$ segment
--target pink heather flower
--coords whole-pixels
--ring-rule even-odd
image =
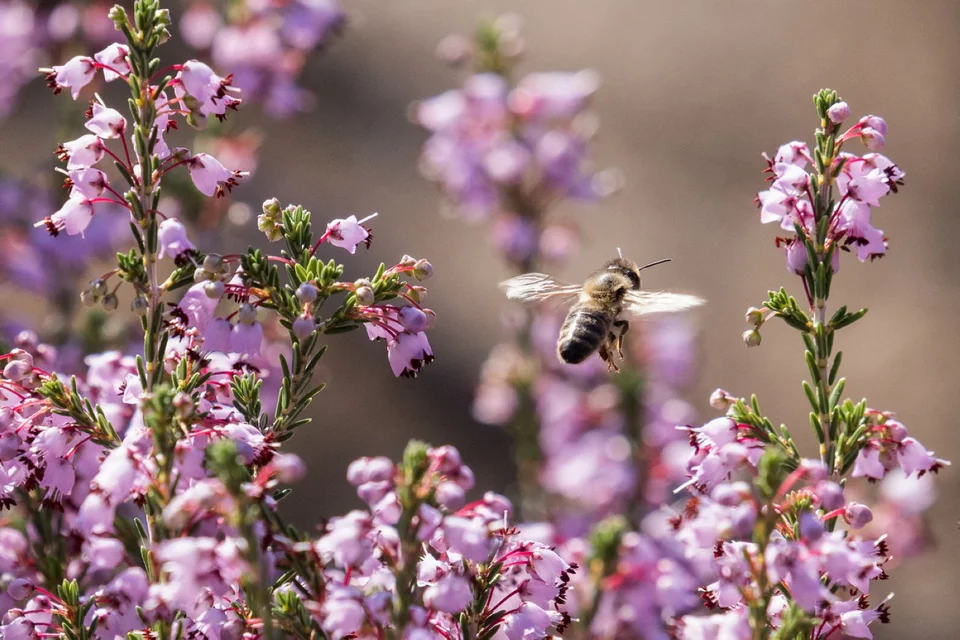
[[[230,353],[230,338],[233,327],[231,323],[227,319],[220,317],[215,317],[206,326],[203,332],[203,351],[210,353],[215,352]]]
[[[345,219],[335,219],[327,225],[327,240],[330,244],[344,249],[353,255],[358,245],[365,242],[369,248],[371,234],[362,224],[377,216],[376,212],[359,221],[352,215]]]
[[[125,552],[123,544],[119,539],[97,536],[89,536],[84,541],[81,550],[84,558],[89,564],[92,569],[112,569],[121,565]]]
[[[853,529],[861,529],[873,520],[873,514],[869,507],[860,503],[852,502],[845,507],[843,517],[845,522]]]
[[[830,121],[834,124],[839,124],[851,116],[851,111],[849,105],[845,102],[840,102],[834,103],[827,111],[827,115]]]
[[[363,625],[366,619],[366,615],[363,605],[363,597],[361,592],[355,588],[334,586],[324,599],[321,611],[321,625],[329,637],[342,638],[348,637],[356,633]]]
[[[370,536],[373,526],[368,513],[356,510],[341,517],[332,518],[327,525],[327,533],[314,543],[315,551],[326,561],[333,561],[339,568],[359,567],[371,557],[374,551],[374,546]]]
[[[126,76],[130,71],[130,66],[128,61],[129,49],[126,45],[118,43],[114,43],[107,46],[107,47],[93,56],[96,62],[103,66],[103,73],[105,81],[110,82],[121,76]]]
[[[752,633],[747,615],[748,611],[745,607],[739,607],[723,613],[706,616],[685,616],[680,619],[677,638],[681,640],[738,640],[751,637]]]
[[[193,181],[197,189],[206,196],[213,196],[222,197],[225,190],[229,191],[238,184],[238,180],[246,176],[246,172],[232,171],[227,169],[215,158],[205,153],[199,153],[190,158],[186,163]]]
[[[887,124],[883,118],[875,115],[868,115],[861,118],[858,124],[861,126],[874,130],[883,136],[885,136],[887,132]]]
[[[105,106],[99,102],[95,101],[92,107],[92,117],[86,122],[84,126],[95,134],[100,138],[105,139],[117,138],[124,134],[126,127],[126,119],[116,110]]]
[[[93,80],[96,70],[94,60],[85,56],[75,56],[63,65],[53,67],[53,73],[48,76],[48,81],[57,93],[64,87],[70,88],[72,97],[76,100],[81,89]]]
[[[801,168],[805,167],[808,161],[812,162],[807,144],[800,141],[794,141],[780,146],[777,153],[774,158],[774,163],[786,163],[795,165]]]
[[[414,334],[403,332],[398,335],[396,340],[388,341],[387,349],[388,353],[388,360],[395,376],[414,378],[425,365],[433,361],[433,353],[425,333]]]
[[[194,250],[195,247],[188,237],[186,229],[182,223],[176,218],[168,218],[159,224],[158,234],[158,238],[160,246],[159,255],[160,258],[167,256],[175,258],[185,251]]]
[[[546,611],[532,602],[523,602],[518,609],[505,617],[502,628],[504,633],[509,640],[531,640],[546,637],[549,629],[562,621],[562,614],[556,611]]]
[[[906,437],[901,441],[897,447],[897,458],[900,465],[903,470],[908,476],[915,472],[922,474],[926,472],[935,470],[949,462],[934,457],[934,452],[926,450],[926,448],[913,437]]]
[[[839,209],[839,222],[837,229],[845,233],[849,243],[857,245],[857,257],[861,262],[884,255],[886,251],[886,244],[882,230],[873,227],[870,222],[870,206],[852,199],[847,199]]]
[[[65,230],[68,235],[83,234],[93,217],[94,213],[94,204],[89,199],[71,197],[59,210],[50,217],[48,227],[52,235],[56,235],[61,230]]]
[[[531,154],[525,147],[515,140],[506,140],[487,152],[483,160],[485,169],[490,178],[496,182],[507,185],[520,183],[523,179],[531,162]]]
[[[278,481],[287,484],[292,484],[297,482],[303,478],[307,472],[306,465],[300,457],[291,453],[281,453],[272,458],[270,465]]]
[[[790,272],[801,276],[805,274],[805,268],[808,258],[806,249],[802,241],[795,236],[785,243],[784,247],[787,267]]]
[[[249,358],[254,358],[260,354],[263,342],[263,327],[259,322],[255,322],[248,324],[239,322],[233,326],[230,337],[229,353],[236,353]]]
[[[798,196],[784,191],[775,184],[774,188],[758,193],[757,197],[759,205],[761,223],[780,222],[783,229],[792,231],[795,222],[805,226],[806,221],[813,218],[813,211],[809,201]]]
[[[84,199],[92,199],[100,196],[108,183],[106,175],[100,170],[90,167],[78,168],[67,173],[69,179],[72,184],[71,198]]]
[[[879,151],[883,149],[885,145],[885,135],[876,130],[868,127],[861,128],[860,136],[863,143],[866,147],[872,151]]]
[[[83,168],[91,166],[97,163],[104,156],[104,147],[99,137],[93,134],[85,134],[79,138],[62,144],[63,152],[60,156],[67,161],[67,170]]]
[[[263,433],[255,427],[247,423],[229,423],[223,429],[224,435],[237,446],[238,456],[242,457],[247,464],[252,464],[263,456],[268,446],[265,441]]]
[[[876,169],[865,174],[860,175],[849,180],[838,181],[838,185],[841,195],[846,195],[857,201],[874,207],[879,206],[879,199],[889,193],[890,189],[887,176],[881,171]]]
[[[457,516],[449,516],[443,520],[442,530],[444,539],[450,550],[463,556],[467,559],[476,562],[487,562],[494,547],[494,541],[490,536],[486,525],[476,520]]]
[[[880,452],[879,448],[872,446],[864,446],[859,451],[855,461],[853,470],[851,474],[852,477],[866,477],[879,480],[884,478],[887,471],[880,460]]]
[[[385,481],[391,480],[395,473],[395,467],[392,461],[388,458],[384,456],[373,457],[375,458],[363,457],[354,461],[348,466],[347,473],[347,481],[356,487],[368,482]]]
[[[176,307],[184,315],[188,328],[195,328],[202,332],[212,319],[218,303],[217,299],[211,299],[204,290],[205,283],[197,283],[190,287]]]
[[[240,101],[226,95],[232,79],[231,75],[224,78],[219,76],[207,65],[196,60],[190,60],[182,65],[179,77],[183,88],[189,96],[195,99],[200,105],[199,110],[203,116],[213,115],[222,116],[228,107]]]
[[[127,375],[123,384],[122,402],[125,404],[139,405],[143,392],[143,388],[139,374],[132,373]]]
[[[548,72],[532,73],[521,79],[508,98],[511,110],[526,119],[572,118],[584,109],[589,99],[600,88],[600,77],[595,71],[586,70],[578,72]]]
[[[464,610],[474,600],[469,581],[465,577],[452,573],[448,573],[426,588],[423,594],[423,603],[427,608],[437,611],[453,614]]]

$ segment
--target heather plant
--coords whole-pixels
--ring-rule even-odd
[[[193,126],[241,106],[230,80],[195,60],[162,68],[155,51],[169,38],[169,14],[154,0],[138,0],[131,15],[116,5],[108,16],[127,43],[44,70],[51,88],[76,95],[97,75],[129,87],[128,117],[98,97],[86,115],[88,134],[59,146],[71,196],[61,209],[37,223],[56,239],[93,233],[92,221],[117,214],[129,219],[131,250],[118,253],[116,267],[90,283],[80,297],[115,311],[124,288],[132,294],[131,313],[140,318],[144,347],[136,357],[114,352],[88,355],[84,374],[67,378],[57,372],[56,352],[25,333],[3,357],[2,404],[4,539],[3,637],[322,637],[344,637],[363,632],[397,638],[458,628],[482,638],[500,627],[538,635],[569,622],[560,607],[572,567],[543,545],[524,540],[509,523],[510,503],[493,494],[466,505],[474,477],[455,449],[412,443],[397,467],[385,459],[360,460],[347,473],[370,508],[328,521],[315,540],[281,521],[276,504],[304,471],[298,457],[278,451],[308,419],[303,413],[321,387],[312,380],[328,336],[364,327],[369,340],[385,342],[389,364],[397,376],[413,377],[434,357],[425,333],[435,316],[419,304],[433,269],[428,261],[407,256],[365,278],[344,280],[344,265],[320,255],[371,245],[371,230],[353,216],[332,221],[314,235],[309,211],[267,200],[257,224],[270,242],[283,242],[279,252],[204,253],[192,243],[183,224],[163,211],[161,193],[171,172],[184,171],[204,196],[223,195],[246,177],[211,156],[172,145],[177,122]],[[289,346],[280,361],[276,397],[264,397],[270,355],[264,351],[265,326],[273,322],[284,329]]]
[[[585,568],[574,576],[567,604],[573,620],[566,636],[589,638],[724,638],[871,637],[870,623],[889,620],[889,597],[869,601],[871,581],[885,579],[892,564],[920,550],[926,539],[921,515],[934,496],[928,474],[946,465],[909,435],[893,415],[843,397],[842,353],[833,351],[836,333],[860,320],[867,311],[828,306],[831,283],[843,252],[867,262],[885,255],[888,241],[871,223],[872,208],[903,185],[904,173],[881,153],[887,131],[884,119],[870,115],[843,129],[851,109],[831,90],[813,97],[820,123],[814,148],[792,141],[766,160],[771,187],[757,195],[761,223],[778,222],[787,235],[775,240],[785,253],[788,270],[802,279],[803,305],[783,289],[771,292],[761,307],[747,310],[746,346],[760,345],[762,325],[776,317],[801,334],[811,379],[802,385],[812,409],[809,422],[819,446],[814,458],[804,458],[785,425],[777,426],[761,412],[759,401],[716,390],[710,404],[727,415],[694,428],[691,408],[677,397],[693,368],[690,325],[681,318],[647,326],[623,373],[611,378],[598,358],[573,368],[556,362],[555,347],[561,317],[552,308],[507,318],[511,341],[495,347],[483,370],[473,413],[480,421],[504,425],[514,434],[525,528]],[[416,105],[415,120],[430,132],[420,160],[424,176],[437,183],[450,209],[469,221],[492,218],[494,247],[517,273],[557,267],[576,249],[579,233],[562,206],[571,199],[596,200],[610,182],[592,169],[587,144],[596,127],[587,102],[599,83],[593,73],[537,73],[513,81],[524,42],[513,18],[483,24],[472,41],[453,35],[439,46],[442,58],[475,68],[462,87]],[[857,157],[848,148],[859,140],[869,152]],[[879,490],[853,480],[866,476]],[[672,491],[690,496],[677,504]]]
[[[15,171],[0,177],[0,274],[25,294],[45,294],[48,309],[44,326],[30,326],[49,344],[58,347],[63,370],[78,371],[84,354],[110,346],[125,349],[132,335],[127,326],[92,309],[84,309],[75,293],[86,262],[110,259],[130,233],[122,215],[98,216],[88,239],[71,238],[54,241],[42,230],[33,229],[33,222],[57,210],[63,201],[62,189],[43,172]],[[183,39],[200,61],[216,65],[242,93],[246,106],[257,104],[262,114],[281,119],[311,107],[314,97],[297,81],[305,64],[342,32],[347,17],[336,0],[316,2],[179,2]],[[124,47],[124,35],[103,18],[111,4],[98,2],[12,0],[0,6],[0,64],[6,81],[0,91],[0,120],[14,111],[21,88],[36,77],[36,67],[50,65],[94,49],[104,60]],[[217,244],[223,221],[241,224],[251,217],[251,206],[228,198],[208,199],[194,189],[189,179],[174,172],[166,177],[160,208],[169,216],[177,217],[210,250],[223,250]],[[193,140],[186,145],[198,152],[206,152],[235,169],[255,173],[262,134],[260,129],[236,124],[234,120],[206,119],[202,127],[191,129]],[[60,101],[51,128],[53,140],[73,135],[85,107],[83,102]],[[25,319],[9,308],[2,316],[6,336],[15,336],[24,326]],[[83,91],[86,97],[109,90],[106,77],[97,73]]]
[[[836,334],[865,317],[829,298],[841,260],[867,262],[886,254],[887,238],[871,222],[880,199],[902,187],[905,173],[882,154],[887,123],[872,114],[847,127],[851,109],[831,90],[813,97],[820,125],[813,145],[791,141],[766,161],[770,187],[757,195],[761,223],[779,222],[788,272],[800,278],[801,299],[780,288],[746,314],[745,344],[757,347],[770,322],[799,332],[810,377],[803,385],[817,451],[804,455],[790,428],[769,418],[758,401],[717,389],[709,403],[722,414],[700,426],[680,396],[696,368],[693,324],[683,317],[643,325],[631,333],[625,366],[615,377],[597,359],[574,367],[555,361],[559,314],[551,309],[507,313],[509,340],[494,349],[482,372],[473,410],[477,419],[507,426],[517,439],[518,513],[508,498],[489,491],[470,499],[475,477],[455,448],[411,441],[399,461],[368,456],[343,466],[363,506],[303,532],[285,520],[278,505],[305,473],[304,462],[284,449],[300,429],[311,429],[308,407],[323,387],[314,378],[327,347],[382,341],[394,376],[415,379],[434,357],[427,335],[437,316],[423,305],[432,263],[405,255],[365,275],[347,275],[349,254],[372,247],[375,215],[317,223],[308,209],[269,198],[256,222],[269,248],[214,252],[177,214],[184,198],[216,201],[247,180],[247,172],[177,131],[223,120],[249,96],[268,97],[197,60],[165,66],[156,55],[171,35],[171,18],[156,0],[137,0],[129,13],[118,5],[100,18],[121,40],[44,70],[51,89],[77,97],[95,82],[127,87],[126,106],[96,94],[83,119],[87,134],[58,146],[68,198],[59,209],[19,186],[0,193],[45,234],[51,257],[61,272],[84,271],[96,257],[115,251],[115,263],[73,296],[139,323],[138,344],[71,359],[32,331],[22,331],[0,353],[0,635],[5,638],[295,638],[422,640],[527,640],[549,638],[872,638],[872,624],[889,620],[891,597],[872,584],[924,544],[922,511],[933,501],[932,474],[948,464],[923,447],[892,414],[846,398]],[[596,125],[588,101],[599,85],[593,72],[532,74],[513,81],[524,43],[514,19],[481,25],[474,42],[456,37],[443,41],[441,55],[476,67],[462,88],[419,103],[413,114],[429,132],[421,166],[459,216],[492,222],[494,245],[509,270],[559,269],[576,248],[581,234],[565,205],[609,195],[619,178],[592,168],[588,145]],[[251,30],[284,24],[283,37],[310,47],[337,25],[331,3],[273,5],[243,4]],[[198,4],[183,24],[195,39],[213,29],[207,6]],[[41,292],[57,277],[54,270],[30,285]]]

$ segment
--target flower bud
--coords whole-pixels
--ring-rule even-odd
[[[225,289],[225,285],[222,280],[212,280],[204,285],[204,293],[211,299],[218,299],[223,296]]]
[[[107,311],[115,311],[118,307],[118,297],[113,293],[109,293],[103,297],[102,302],[103,307]]]
[[[292,324],[292,333],[301,341],[306,339],[312,335],[316,328],[316,323],[313,317],[298,317]]]
[[[799,466],[806,480],[811,483],[817,483],[826,480],[828,473],[826,466],[819,460],[803,459]]]
[[[755,307],[749,307],[745,315],[745,320],[747,324],[755,328],[759,328],[764,322],[763,311]]]
[[[99,298],[106,294],[107,288],[106,283],[103,279],[99,279],[99,278],[91,281],[90,280],[89,287],[95,297]]]
[[[202,264],[202,268],[210,272],[215,273],[219,271],[223,264],[223,259],[221,255],[213,253],[210,253],[205,256]]]
[[[264,215],[273,217],[277,217],[281,216],[282,208],[278,199],[274,197],[264,201],[262,205],[262,210]]]
[[[859,123],[862,127],[871,129],[879,133],[883,136],[885,136],[887,132],[887,124],[883,118],[875,115],[869,115],[860,119]]]
[[[18,382],[29,376],[32,371],[32,361],[28,362],[24,360],[15,359],[8,362],[3,369],[3,373],[4,377],[13,382]]]
[[[424,303],[427,299],[428,293],[426,288],[418,285],[414,285],[409,287],[409,294],[413,300],[420,304]]]
[[[712,408],[725,412],[732,406],[736,399],[728,392],[718,387],[710,396],[709,403]]]
[[[17,578],[11,582],[7,589],[7,593],[11,599],[17,601],[27,599],[34,591],[34,587],[32,583],[25,579],[21,578]]]
[[[417,261],[416,259],[412,257],[407,254],[404,254],[399,263],[400,266],[407,267],[412,267],[416,265]]]
[[[819,498],[821,506],[825,511],[832,511],[842,507],[844,503],[843,490],[838,483],[830,481],[824,481],[817,484],[814,490],[815,495]]]
[[[842,101],[836,103],[827,109],[827,116],[833,124],[839,124],[851,116],[851,111],[847,103]]]
[[[190,395],[182,391],[180,391],[174,396],[172,404],[182,418],[189,415],[194,408],[194,401]]]
[[[426,314],[421,310],[414,306],[406,306],[401,308],[398,314],[398,320],[405,330],[411,333],[421,333],[426,327],[428,322]]]
[[[130,306],[132,312],[139,316],[143,316],[147,313],[149,306],[147,299],[143,295],[134,296]]]
[[[90,307],[94,305],[97,301],[96,297],[91,289],[86,289],[81,292],[80,297],[81,301],[85,306]]]
[[[861,503],[851,502],[846,507],[843,515],[844,521],[854,529],[859,529],[863,527],[867,524],[872,521],[873,517],[872,512],[869,507]]]
[[[745,331],[742,335],[743,341],[747,347],[755,347],[760,345],[762,338],[760,333],[755,329]]]
[[[436,326],[437,318],[437,313],[430,309],[422,309],[427,318],[426,330],[431,330]]]
[[[197,267],[194,272],[193,277],[194,282],[198,283],[212,278],[213,274],[201,267]]]
[[[257,320],[257,311],[250,303],[244,303],[241,307],[238,313],[238,322],[248,325],[252,325]]]
[[[314,285],[308,282],[305,282],[300,285],[297,290],[295,295],[300,302],[304,304],[310,303],[317,299],[318,295],[318,290]]]
[[[368,306],[373,304],[375,300],[375,295],[372,288],[365,286],[361,286],[356,289],[355,292],[356,297],[359,304],[364,306]]]
[[[297,482],[305,476],[306,472],[306,467],[302,459],[293,454],[278,454],[270,461],[278,480],[286,484],[291,484]]]
[[[885,145],[885,138],[883,134],[874,129],[868,128],[861,129],[861,139],[864,145],[871,151],[879,151],[883,149]]]
[[[824,532],[823,524],[818,516],[811,511],[805,510],[800,513],[798,520],[800,536],[804,540],[808,542],[816,542],[821,538]]]
[[[422,281],[428,279],[433,276],[434,271],[431,263],[424,259],[420,259],[415,264],[413,274],[418,281]]]

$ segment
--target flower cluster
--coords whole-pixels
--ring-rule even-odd
[[[897,191],[904,181],[905,174],[896,164],[876,151],[883,148],[887,125],[883,119],[873,115],[865,116],[841,134],[842,123],[850,114],[849,107],[842,101],[833,103],[823,115],[824,130],[830,134],[831,145],[815,151],[816,160],[805,142],[795,141],[782,145],[772,160],[764,154],[771,187],[757,195],[761,223],[779,223],[782,229],[812,238],[817,235],[820,220],[815,214],[815,200],[822,197],[824,187],[835,185],[840,197],[826,223],[825,246],[837,245],[841,249],[855,252],[861,262],[886,255],[887,243],[882,231],[871,224],[871,208],[879,206],[880,198]],[[804,244],[798,236],[777,239],[777,244],[784,247],[788,269],[798,275],[803,275],[807,257]],[[841,150],[844,144],[852,140],[860,140],[871,152],[860,156]],[[817,175],[807,171],[808,162],[819,175],[830,176],[828,185],[813,182]],[[834,272],[839,269],[839,253],[833,251],[831,267]]]
[[[206,53],[219,68],[228,69],[233,75],[235,83],[247,97],[262,104],[266,113],[273,117],[289,116],[308,107],[312,96],[296,82],[311,52],[325,47],[343,28],[346,22],[346,15],[337,0],[296,0],[291,2],[273,3],[248,1],[230,3],[229,9],[222,12],[211,2],[190,2],[181,18],[181,30],[185,41],[196,50]]]
[[[595,71],[533,73],[513,83],[510,78],[511,66],[521,51],[519,31],[508,16],[482,28],[475,45],[454,37],[441,44],[441,54],[446,55],[455,49],[459,60],[475,57],[478,72],[465,80],[463,88],[448,91],[418,103],[413,110],[414,121],[431,133],[423,148],[419,167],[426,178],[436,183],[454,210],[468,222],[494,218],[493,239],[499,251],[513,264],[523,265],[540,256],[553,261],[563,261],[578,245],[577,229],[564,219],[546,220],[547,209],[565,200],[595,201],[615,190],[616,178],[611,172],[599,172],[592,167],[588,146],[595,132],[589,101],[600,85]]]
[[[303,554],[321,568],[326,592],[312,593],[308,584],[296,589],[306,593],[304,604],[330,637],[378,636],[407,629],[405,637],[461,639],[472,637],[505,637],[511,640],[543,636],[562,629],[571,622],[563,607],[570,577],[576,570],[549,547],[526,538],[508,523],[512,508],[507,498],[489,492],[476,502],[465,504],[464,491],[473,487],[473,476],[453,447],[431,448],[416,442],[410,444],[399,467],[386,458],[361,458],[350,465],[347,477],[369,509],[330,519],[322,536],[315,541],[295,543],[290,554]]]

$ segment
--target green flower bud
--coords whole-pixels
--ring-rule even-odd
[[[375,301],[375,294],[372,288],[365,286],[360,286],[355,291],[356,297],[359,304],[365,306],[372,305]]]
[[[117,296],[113,293],[109,293],[102,298],[102,304],[105,310],[109,311],[113,311],[117,309],[118,305],[118,300]]]
[[[137,295],[131,302],[131,311],[139,316],[143,316],[147,313],[149,306],[147,299],[141,295]]]
[[[745,316],[745,320],[747,324],[758,329],[764,322],[763,311],[755,307],[749,307],[746,312]]]
[[[210,272],[218,272],[221,268],[223,264],[223,259],[221,255],[214,253],[209,253],[204,258],[202,268]]]
[[[84,289],[80,295],[81,301],[85,306],[90,307],[97,303],[97,299],[93,292],[89,289]]]
[[[744,342],[747,347],[755,347],[760,345],[762,338],[760,333],[756,329],[752,329],[744,332],[742,336]]]

